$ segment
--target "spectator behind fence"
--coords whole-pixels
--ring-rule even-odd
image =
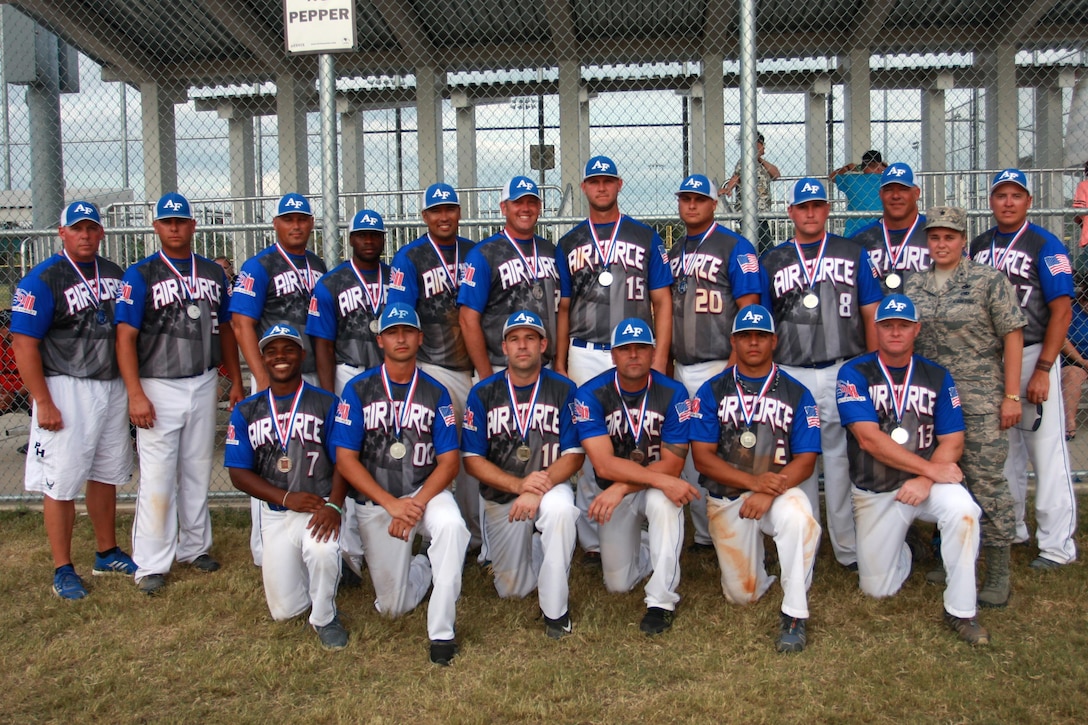
[[[1073,204],[1074,208],[1088,208],[1088,161],[1085,161],[1083,172],[1085,177],[1078,185],[1075,191]],[[1080,227],[1079,246],[1082,247],[1088,246],[1088,224],[1084,223],[1085,215],[1079,215],[1074,217],[1074,222]]]
[[[756,173],[757,214],[761,217],[771,211],[772,200],[770,190],[772,181],[780,178],[781,174],[778,167],[764,158],[765,142],[763,134],[759,133],[757,137],[757,160]],[[740,184],[741,174],[741,162],[738,161],[733,174],[721,191],[721,195],[728,197],[736,190],[736,197],[733,206],[735,211],[741,211],[742,195],[742,189]],[[758,223],[757,245],[760,253],[771,247],[774,242],[771,233],[769,223],[766,219],[761,218]]]
[[[864,153],[860,164],[850,163],[831,172],[829,178],[847,198],[847,211],[881,211],[882,205],[879,193],[881,181],[881,175],[887,167],[879,151],[869,150]],[[847,219],[843,236],[851,237],[878,217]]]

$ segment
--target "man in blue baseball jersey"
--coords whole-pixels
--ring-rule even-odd
[[[801,178],[792,187],[788,212],[796,230],[794,238],[765,252],[760,262],[764,281],[762,304],[774,314],[778,342],[774,357],[776,363],[811,392],[816,401],[821,421],[820,429],[827,528],[836,559],[844,568],[857,569],[845,431],[840,424],[834,398],[838,368],[847,360],[873,347],[873,315],[882,295],[877,273],[872,266],[867,251],[852,241],[827,233],[826,226],[830,208],[825,187],[817,178]],[[819,520],[818,472],[814,472],[801,486]]]
[[[392,261],[388,301],[409,305],[418,312],[422,333],[422,341],[419,351],[419,368],[443,384],[451,397],[459,420],[472,385],[472,361],[468,353],[460,324],[457,302],[460,286],[467,272],[466,259],[475,243],[458,235],[461,209],[456,191],[448,184],[434,183],[424,193],[422,216],[428,230],[426,234],[398,250]],[[456,477],[454,495],[471,533],[470,549],[481,548],[479,560],[484,561],[487,557],[481,522],[481,503],[478,482],[463,472]]]
[[[135,577],[142,591],[150,595],[160,591],[175,559],[210,573],[220,566],[209,554],[212,538],[207,496],[211,476],[218,392],[218,366],[222,361],[232,382],[230,405],[242,400],[241,374],[228,303],[230,290],[222,267],[192,251],[192,239],[196,225],[187,199],[174,191],[161,197],[155,207],[154,227],[162,249],[126,270],[117,300],[117,354],[120,371],[128,392],[130,421],[138,428],[137,439],[140,456],[140,480],[133,534],[133,557],[138,568]]]
[[[797,486],[811,474],[820,451],[819,418],[811,393],[772,362],[776,338],[773,318],[767,309],[757,304],[744,307],[736,314],[732,327],[733,353],[737,363],[699,387],[690,428],[692,453],[709,497],[707,504],[711,535],[718,555],[723,593],[729,603],[746,604],[757,602],[775,581],[765,572],[763,535],[774,537],[781,571],[783,597],[776,651],[802,652],[807,642],[808,596],[821,531],[807,497]]]
[[[279,324],[268,329],[258,343],[272,385],[235,406],[225,439],[225,464],[234,487],[261,501],[262,544],[267,557],[261,572],[271,617],[279,622],[310,611],[309,620],[325,649],[341,649],[347,645],[349,635],[338,619],[334,600],[340,575],[339,535],[346,484],[334,468],[334,453],[329,437],[338,405],[337,396],[304,382],[300,371],[304,352],[300,333],[289,325]]]
[[[353,378],[345,388],[332,433],[337,468],[353,489],[359,529],[376,596],[375,608],[384,616],[397,617],[417,607],[433,584],[427,615],[431,662],[447,667],[458,652],[455,636],[456,603],[461,591],[462,569],[470,534],[448,489],[460,467],[455,411],[449,394],[441,384],[417,366],[415,359],[423,337],[417,312],[403,303],[389,302],[382,314],[378,340],[386,362]],[[431,540],[425,554],[412,555],[412,545],[417,533]]]
[[[561,294],[557,316],[555,370],[582,385],[614,365],[609,349],[609,336],[620,321],[630,317],[651,321],[658,345],[653,356],[653,369],[663,373],[667,370],[672,338],[672,307],[670,286],[673,280],[663,242],[655,230],[619,212],[618,196],[624,184],[615,162],[604,156],[594,156],[587,162],[581,187],[589,206],[589,218],[559,239],[556,252]],[[579,540],[590,562],[599,562],[597,525],[587,514],[597,491],[589,465],[583,468],[578,484],[577,501],[582,514],[579,523]]]
[[[888,293],[902,292],[909,277],[929,267],[929,255],[925,229],[926,219],[917,209],[921,191],[916,182],[911,167],[900,161],[887,166],[882,175],[879,190],[883,213],[881,219],[857,231],[851,238],[867,250],[874,269],[879,273],[883,292]]]
[[[279,322],[285,322],[299,330],[305,330],[312,293],[317,282],[326,271],[326,266],[321,257],[307,249],[314,225],[314,217],[309,201],[299,193],[287,193],[279,199],[273,221],[276,242],[245,262],[235,280],[231,302],[232,328],[245,361],[251,373],[251,394],[269,387],[270,379],[258,349],[258,338],[262,331]],[[262,561],[260,529],[260,503],[254,499],[251,503],[251,551],[254,563],[260,567]],[[306,354],[303,361],[302,375],[313,385],[321,385],[316,372],[316,358],[309,335],[303,334],[303,343]]]
[[[495,369],[505,366],[502,329],[508,317],[518,310],[528,310],[539,316],[545,327],[548,344],[543,360],[546,365],[554,358],[555,319],[559,296],[559,285],[554,243],[534,233],[541,210],[542,199],[536,183],[524,176],[515,176],[504,186],[500,208],[506,221],[503,230],[479,243],[466,255],[465,270],[458,293],[459,321],[469,355],[481,379],[489,377]]]
[[[544,322],[534,311],[522,310],[510,314],[503,327],[503,349],[508,362],[506,369],[481,381],[470,391],[463,423],[461,446],[465,468],[480,481],[495,585],[500,597],[525,597],[537,587],[547,636],[559,639],[572,632],[568,605],[569,569],[575,543],[578,514],[569,478],[582,466],[584,456],[570,412],[575,386],[570,380],[543,367],[543,355],[548,345]]]
[[[672,290],[673,310],[672,356],[675,361],[674,377],[685,386],[690,397],[694,397],[702,384],[725,369],[732,353],[730,332],[738,308],[759,302],[762,285],[756,252],[750,241],[715,223],[714,216],[717,205],[717,189],[705,175],[695,174],[684,179],[676,193],[679,215],[686,228],[686,238],[674,244],[669,253],[674,282]],[[712,543],[708,529],[705,493],[700,489],[701,498],[691,504],[695,550],[712,550]],[[684,479],[698,488],[699,475],[695,469],[693,457],[689,457],[684,470]]]
[[[1058,357],[1072,319],[1073,273],[1065,245],[1048,231],[1026,220],[1032,201],[1028,177],[1019,169],[1005,169],[993,177],[989,202],[997,225],[971,241],[969,256],[977,262],[990,265],[1006,275],[1014,287],[1029,324],[1023,329],[1024,343],[1020,397],[1024,405],[1022,423],[1009,429],[1009,452],[1004,470],[1016,505],[1017,540],[1026,542],[1030,538],[1024,519],[1027,494],[1027,466],[1029,459],[1036,474],[1035,506],[1039,555],[1030,566],[1043,572],[1076,561],[1075,533],[1077,528],[1076,501],[1070,473],[1070,461],[1063,431],[1064,410],[1060,389],[1060,363]]]
[[[578,388],[571,410],[583,448],[590,459],[598,492],[589,510],[589,517],[599,525],[601,562],[606,589],[611,592],[627,592],[647,575],[646,596],[647,611],[640,624],[641,631],[652,636],[670,629],[679,598],[680,555],[684,534],[683,506],[699,497],[698,491],[680,477],[687,451],[691,403],[682,385],[651,368],[655,354],[653,333],[647,322],[634,317],[619,322],[610,339],[610,350],[615,366]],[[648,527],[645,540],[641,528]]]
[[[875,315],[877,351],[856,358],[840,368],[836,396],[842,422],[848,428],[848,446],[857,537],[859,580],[862,591],[877,598],[895,595],[911,572],[911,551],[905,541],[909,526],[916,518],[936,523],[941,535],[941,551],[947,582],[944,598],[944,621],[963,640],[974,645],[989,644],[989,634],[976,620],[975,562],[979,551],[981,510],[962,483],[964,477],[957,463],[963,451],[965,426],[958,392],[948,370],[912,352],[920,327],[914,303],[903,294],[885,296]]]
[[[97,548],[93,574],[134,574],[137,568],[130,557],[117,546],[115,527],[116,488],[130,479],[132,464],[127,422],[127,396],[117,368],[114,319],[115,298],[121,286],[122,269],[97,253],[105,233],[96,206],[83,200],[71,202],[62,213],[58,230],[63,249],[33,268],[18,285],[13,296],[11,320],[12,345],[19,373],[33,403],[25,478],[26,490],[43,493],[43,514],[54,563],[53,592],[64,599],[81,599],[88,594],[74,567],[71,553],[76,497],[85,484],[86,506],[94,529]]]

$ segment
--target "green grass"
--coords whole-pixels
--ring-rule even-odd
[[[374,611],[371,584],[341,593],[337,603],[353,640],[344,652],[325,653],[304,618],[284,624],[270,621],[258,571],[248,560],[248,511],[214,510],[215,552],[225,568],[211,575],[178,565],[161,597],[140,595],[129,578],[90,576],[93,542],[89,521],[81,515],[76,529],[76,564],[92,594],[81,602],[64,602],[50,593],[51,563],[39,512],[0,512],[0,650],[2,657],[0,721],[11,722],[415,722],[967,722],[1083,722],[1088,709],[1088,570],[1083,564],[1039,575],[1027,569],[1034,552],[1023,546],[1014,550],[1014,595],[1009,609],[981,612],[994,641],[989,648],[971,649],[941,625],[941,589],[924,583],[922,563],[896,598],[878,601],[860,595],[853,575],[834,564],[825,539],[812,590],[808,650],[798,656],[778,655],[772,650],[781,592],[777,585],[757,604],[743,609],[724,603],[713,556],[684,554],[680,609],[672,630],[651,640],[637,630],[644,607],[641,589],[625,595],[607,595],[596,570],[573,565],[571,589],[574,635],[558,642],[545,638],[535,598],[501,602],[480,567],[467,565],[457,616],[461,655],[449,669],[428,663],[424,607],[396,621],[381,620]]]

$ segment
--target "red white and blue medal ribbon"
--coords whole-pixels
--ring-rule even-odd
[[[595,251],[601,267],[603,271],[608,271],[614,260],[618,235],[623,219],[622,213],[615,223],[610,237],[603,246],[596,230],[596,225],[591,221],[588,222],[589,231],[593,241]],[[625,261],[624,266],[626,270]]]
[[[99,266],[97,256],[94,259],[94,285],[91,284],[68,253],[62,249],[61,252],[65,257],[82,282],[94,301],[96,309],[100,307],[101,303]]]
[[[696,254],[704,242],[714,233],[718,226],[715,221],[703,235],[689,256],[686,251],[687,243],[687,239],[685,239],[685,243],[681,245],[679,258],[681,275],[685,278],[690,277],[694,269],[696,258]],[[690,262],[687,260],[690,256]]]
[[[539,260],[538,249],[535,234],[532,240],[532,260],[531,264],[522,252],[517,241],[504,229],[502,233],[514,249],[522,263],[527,275],[530,280],[534,280],[539,279]]]
[[[290,255],[284,250],[279,242],[275,242],[275,246],[280,254],[295,274],[303,288],[312,293],[314,285],[313,282],[313,273],[308,256],[304,251],[303,255],[306,261],[306,275],[304,276],[299,268],[290,257]]]
[[[524,418],[520,413],[515,388],[508,373],[507,372],[506,378],[511,407],[514,414],[515,423],[522,442],[527,442],[532,422],[541,382],[541,377],[538,376],[531,393]]]
[[[384,282],[380,265],[377,270],[377,285],[369,285],[365,280],[362,274],[356,266],[353,259],[348,261],[365,295],[375,318],[380,317],[380,307],[382,306],[385,296]],[[377,294],[372,296],[371,292],[371,286],[377,286]]]
[[[901,242],[893,253],[890,233],[883,221],[880,222],[885,247],[889,264],[887,266],[889,271],[895,271],[899,270],[899,261],[902,256],[903,250],[908,246],[908,242],[911,236],[914,232],[920,220],[920,216],[916,215],[915,219],[903,237]]]
[[[760,402],[771,388],[773,385],[777,375],[777,365],[772,362],[772,367],[758,394],[755,395],[750,409],[747,405],[745,399],[744,391],[740,383],[738,372],[736,366],[733,367],[733,377],[736,390],[736,394],[746,430],[750,430],[752,426],[752,422]]]
[[[419,378],[419,371],[417,367],[414,371],[412,379],[403,402],[398,401],[394,398],[392,386],[384,363],[380,370],[384,391],[393,409],[393,420],[395,437],[399,441],[401,437],[401,431],[407,424],[410,413],[411,405]]]
[[[190,276],[187,280],[165,254],[160,250],[158,254],[163,262],[168,268],[179,280],[184,291],[191,302],[195,302],[194,291],[196,287],[196,269],[195,256],[191,251],[190,256]]]
[[[285,423],[281,425],[271,387],[267,391],[268,404],[283,456],[287,455],[289,443],[293,432],[297,411],[305,385],[304,381],[299,386],[295,394]]]
[[[460,267],[459,256],[459,247],[456,238],[454,242],[454,254],[453,273],[450,272],[450,266],[446,261],[441,251],[439,246],[433,239],[429,233],[427,238],[435,253],[440,263],[440,266],[449,282],[450,286],[450,290],[456,292],[459,287],[459,271]]]
[[[793,242],[801,264],[801,269],[805,279],[808,290],[813,290],[825,253],[828,236],[825,232],[816,255],[812,261],[806,260],[801,244],[794,237]]]
[[[991,238],[990,251],[990,264],[996,269],[1001,270],[1004,261],[1008,254],[1014,247],[1021,237],[1027,230],[1029,224],[1026,220],[1007,245],[1002,250],[999,258],[997,254],[996,240],[999,232],[995,229]]]
[[[633,437],[636,449],[638,449],[639,443],[644,426],[646,412],[652,380],[652,376],[648,377],[640,408],[638,415],[637,426],[623,398],[623,392],[619,384],[618,372],[614,374],[614,386],[620,398],[620,402],[628,429]]]
[[[878,355],[877,362],[885,381],[892,403],[897,427],[901,425],[905,411],[909,388],[913,373],[914,359],[912,355],[904,377],[902,386],[897,394],[892,375]]]

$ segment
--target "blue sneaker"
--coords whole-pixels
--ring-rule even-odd
[[[53,590],[55,594],[64,599],[75,600],[85,598],[88,594],[81,579],[76,573],[73,566],[69,564],[61,567],[56,571],[54,577]]]
[[[137,567],[131,557],[119,548],[115,548],[113,551],[101,557],[96,551],[94,567],[91,573],[95,576],[111,574],[115,573],[130,576],[134,575],[137,570]]]

